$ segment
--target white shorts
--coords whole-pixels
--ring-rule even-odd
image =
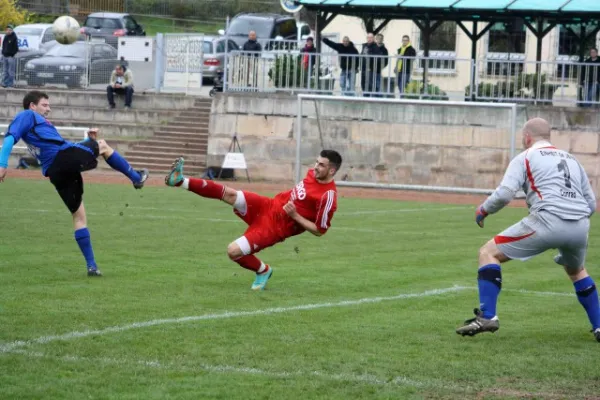
[[[588,218],[577,220],[564,220],[552,214],[543,211],[528,216],[505,230],[495,237],[494,240],[499,250],[510,259],[527,260],[550,249],[558,249],[559,253],[555,258],[555,262],[570,269],[577,269],[584,266],[587,250],[590,223]]]

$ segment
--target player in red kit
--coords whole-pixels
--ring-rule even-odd
[[[272,199],[252,192],[236,190],[210,180],[186,178],[183,173],[184,158],[177,159],[173,165],[172,171],[165,178],[166,186],[181,187],[204,197],[218,199],[234,207],[234,213],[249,225],[243,236],[228,245],[227,251],[229,258],[243,267],[256,272],[256,278],[252,286],[252,290],[263,290],[273,272],[272,268],[257,258],[254,254],[288,238],[307,231],[316,236],[321,236],[329,229],[333,215],[337,208],[337,190],[334,180],[334,176],[342,164],[342,156],[334,150],[322,150],[313,169],[309,170],[305,178],[290,190],[280,193]]]

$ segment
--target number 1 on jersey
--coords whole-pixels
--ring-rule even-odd
[[[558,164],[558,171],[563,172],[565,181],[565,185],[567,188],[571,188],[570,176],[570,172],[566,160],[562,159]]]

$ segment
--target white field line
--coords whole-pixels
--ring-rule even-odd
[[[452,287],[430,290],[418,293],[409,293],[392,296],[382,297],[365,298],[354,300],[345,300],[337,302],[317,303],[286,307],[271,308],[249,311],[225,311],[221,313],[165,319],[158,319],[105,328],[96,330],[76,331],[58,335],[43,336],[38,338],[26,341],[16,341],[0,345],[0,353],[8,353],[22,347],[37,344],[44,344],[57,341],[65,341],[92,336],[98,336],[113,333],[118,333],[130,330],[168,324],[178,324],[196,321],[225,319],[241,317],[247,317],[278,314],[297,311],[304,311],[317,309],[342,307],[366,304],[381,303],[379,302],[436,296],[466,290],[477,290],[477,287],[461,286],[456,285]],[[570,297],[574,295],[562,292],[534,291],[523,289],[503,289],[504,292],[509,292],[539,296],[564,297]]]
[[[134,323],[94,330],[76,331],[58,335],[43,336],[38,338],[26,341],[16,341],[0,345],[0,353],[10,352],[18,348],[36,344],[44,344],[57,341],[65,341],[92,336],[98,336],[113,333],[118,333],[130,330],[169,324],[178,324],[196,321],[226,319],[242,317],[247,317],[269,315],[298,311],[303,311],[319,309],[352,306],[366,304],[370,304],[397,300],[419,298],[434,296],[461,291],[472,288],[458,286],[455,286],[446,288],[430,290],[418,293],[408,293],[385,297],[364,298],[355,300],[345,300],[336,302],[318,303],[300,305],[287,307],[269,308],[260,310],[244,311],[225,311],[220,313],[191,316],[177,318],[159,319]]]
[[[327,380],[348,382],[378,386],[404,386],[422,388],[431,388],[462,391],[473,390],[471,386],[431,380],[421,381],[402,376],[383,378],[368,374],[359,374],[345,373],[333,374],[321,371],[271,371],[257,368],[222,365],[214,365],[202,363],[190,365],[182,365],[178,363],[163,362],[154,360],[141,360],[124,358],[122,359],[102,357],[85,357],[69,355],[57,356],[17,349],[9,353],[35,358],[45,358],[62,361],[79,363],[84,362],[95,364],[116,365],[120,367],[135,365],[171,372],[195,372],[202,371],[216,373],[234,373],[275,378],[296,378],[300,377],[309,378],[315,377]]]

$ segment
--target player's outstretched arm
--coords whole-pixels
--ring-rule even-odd
[[[512,201],[518,191],[524,184],[526,176],[524,153],[514,158],[509,165],[501,183],[497,189],[487,198],[485,202],[476,209],[476,213],[475,220],[478,225],[483,228],[483,221],[489,214],[493,214],[498,212]]]
[[[2,143],[2,147],[0,151],[0,183],[4,181],[7,173],[8,163],[9,157],[12,151],[14,144],[14,139],[12,135],[7,135]]]
[[[288,215],[292,219],[301,226],[307,231],[316,236],[321,236],[322,234],[315,223],[305,218],[298,214],[295,205],[290,201],[284,205],[283,209]]]

